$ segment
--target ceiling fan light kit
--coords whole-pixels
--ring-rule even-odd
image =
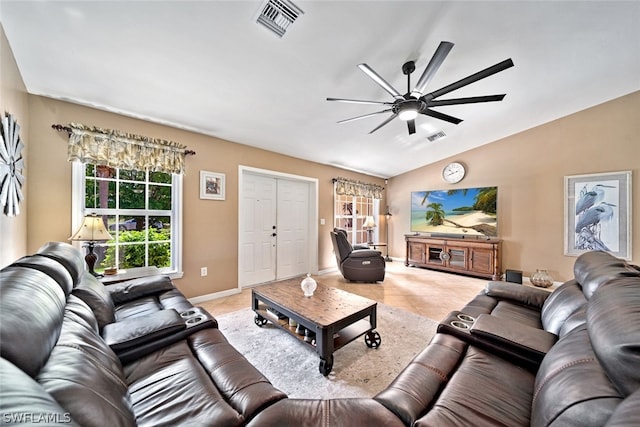
[[[403,95],[366,64],[362,63],[357,66],[369,77],[394,98],[393,102],[359,100],[339,98],[326,98],[330,101],[364,104],[382,105],[388,107],[383,110],[339,121],[338,123],[345,123],[389,112],[393,114],[369,133],[373,133],[397,117],[407,123],[409,135],[416,133],[415,120],[420,114],[428,116],[454,124],[459,124],[463,120],[432,109],[431,107],[500,101],[504,98],[505,94],[448,99],[439,100],[439,97],[514,66],[512,59],[508,59],[455,82],[432,92],[424,93],[429,83],[440,67],[454,45],[450,42],[442,41],[435,52],[417,83],[415,87],[411,89],[410,76],[415,70],[415,61],[409,61],[403,64],[402,69],[403,74],[407,75],[407,93]]]
[[[412,120],[416,118],[418,114],[424,107],[424,103],[419,100],[408,100],[397,104],[398,117],[404,121]]]

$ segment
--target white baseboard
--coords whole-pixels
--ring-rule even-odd
[[[329,273],[333,273],[338,271],[338,269],[337,267],[333,267],[331,268],[323,269],[318,271],[318,275],[329,274]]]
[[[241,292],[241,290],[237,288],[231,289],[219,292],[207,294],[191,298],[187,298],[190,303],[195,304],[207,301],[221,298],[226,297],[237,294]]]

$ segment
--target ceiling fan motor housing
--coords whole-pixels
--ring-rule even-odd
[[[416,133],[415,118],[420,114],[428,116],[454,124],[459,124],[463,120],[432,109],[431,107],[500,101],[504,98],[506,94],[444,99],[436,99],[441,96],[514,66],[513,61],[508,59],[459,80],[434,91],[427,92],[427,86],[454,45],[450,42],[442,41],[436,50],[413,90],[411,88],[410,76],[415,70],[415,61],[408,61],[403,64],[402,69],[403,74],[407,76],[407,93],[403,95],[399,92],[370,67],[364,63],[357,65],[363,72],[395,99],[391,102],[358,100],[351,99],[327,98],[327,100],[354,103],[381,105],[386,106],[384,110],[371,113],[340,121],[337,123],[344,123],[372,116],[378,114],[392,112],[393,114],[369,133],[373,133],[397,117],[407,123],[409,134]]]
[[[398,114],[401,120],[410,120],[416,117],[426,106],[425,102],[419,99],[413,97],[407,94],[405,96],[405,100],[398,100],[392,107],[393,113]]]

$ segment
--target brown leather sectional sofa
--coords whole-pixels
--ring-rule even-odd
[[[481,426],[640,425],[640,270],[603,252],[582,254],[575,262],[575,277],[550,294],[543,290],[495,281],[464,307],[443,320],[435,337],[384,391],[371,398],[291,399],[277,389],[225,340],[214,318],[190,304],[165,276],[104,286],[83,270],[82,256],[69,245],[54,242],[0,270],[0,423],[7,424],[107,426],[159,425],[220,426]]]

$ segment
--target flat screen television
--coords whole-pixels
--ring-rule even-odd
[[[417,191],[411,193],[411,232],[428,233],[432,235],[450,235],[476,237],[497,237],[497,187],[478,187],[474,188],[428,191]]]

